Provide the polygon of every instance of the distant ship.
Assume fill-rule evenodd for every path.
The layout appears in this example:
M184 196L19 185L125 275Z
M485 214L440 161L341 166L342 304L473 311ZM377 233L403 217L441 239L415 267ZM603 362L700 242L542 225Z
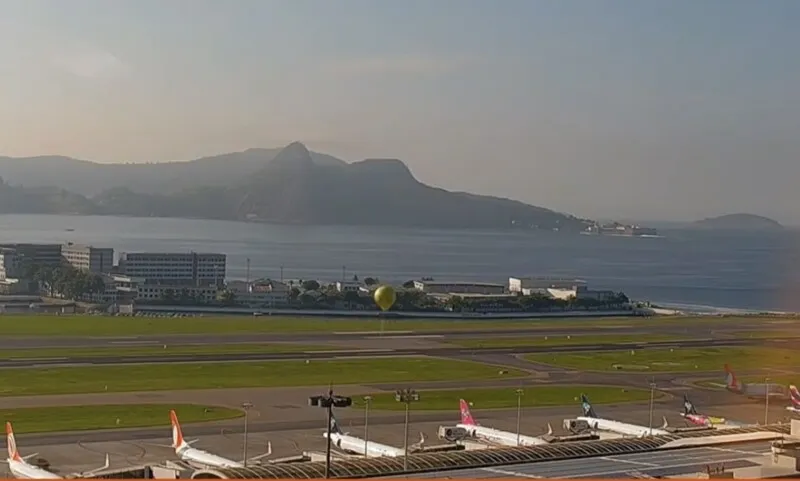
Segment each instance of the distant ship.
M586 228L582 233L585 235L604 235L611 236L634 237L660 237L658 231L654 228L635 225L626 225L614 222L610 224L594 224Z

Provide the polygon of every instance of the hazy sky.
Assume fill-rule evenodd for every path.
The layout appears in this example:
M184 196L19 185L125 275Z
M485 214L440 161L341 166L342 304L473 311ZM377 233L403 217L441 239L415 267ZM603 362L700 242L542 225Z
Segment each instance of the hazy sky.
M407 162L419 180L442 187L505 196L581 215L677 220L741 211L772 216L784 222L800 224L800 0L392 0L0 0L0 154L22 156L55 153L104 162L179 160L260 146L274 147L299 139L312 148L353 160L369 157L398 157Z

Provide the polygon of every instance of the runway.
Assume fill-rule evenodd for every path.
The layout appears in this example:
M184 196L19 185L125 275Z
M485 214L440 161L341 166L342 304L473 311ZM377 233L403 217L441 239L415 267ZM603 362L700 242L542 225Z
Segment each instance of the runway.
M581 345L505 347L499 348L486 347L472 348L456 347L428 348L340 349L333 348L327 351L201 354L151 355L117 356L91 356L27 358L0 360L0 368L42 367L62 365L77 366L139 364L153 364L199 362L230 362L288 360L319 360L349 358L365 358L410 356L465 357L477 354L512 354L607 351L621 351L650 348L677 348L722 347L757 345L777 345L787 341L785 337L779 340L740 338L698 339L690 340Z

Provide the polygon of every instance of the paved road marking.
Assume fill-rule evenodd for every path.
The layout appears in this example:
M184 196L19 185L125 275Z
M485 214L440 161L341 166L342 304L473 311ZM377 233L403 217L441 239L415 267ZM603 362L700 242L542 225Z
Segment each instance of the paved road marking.
M152 341L111 341L110 344L123 345L160 345L158 344L164 345L161 341L154 340Z

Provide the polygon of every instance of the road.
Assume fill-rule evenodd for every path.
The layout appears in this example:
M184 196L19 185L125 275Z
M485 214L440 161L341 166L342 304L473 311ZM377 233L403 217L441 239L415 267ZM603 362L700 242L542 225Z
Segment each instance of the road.
M228 362L282 360L318 360L362 357L363 358L409 356L466 357L482 354L516 354L539 353L617 351L648 348L684 348L740 346L754 345L779 347L780 343L787 342L787 338L777 340L763 339L709 338L678 341L668 341L558 346L532 346L493 348L435 347L427 348L423 347L388 349L333 349L326 351L201 354L110 356L76 356L8 359L0 361L0 368L38 367L63 365L76 366L137 364L147 363Z

